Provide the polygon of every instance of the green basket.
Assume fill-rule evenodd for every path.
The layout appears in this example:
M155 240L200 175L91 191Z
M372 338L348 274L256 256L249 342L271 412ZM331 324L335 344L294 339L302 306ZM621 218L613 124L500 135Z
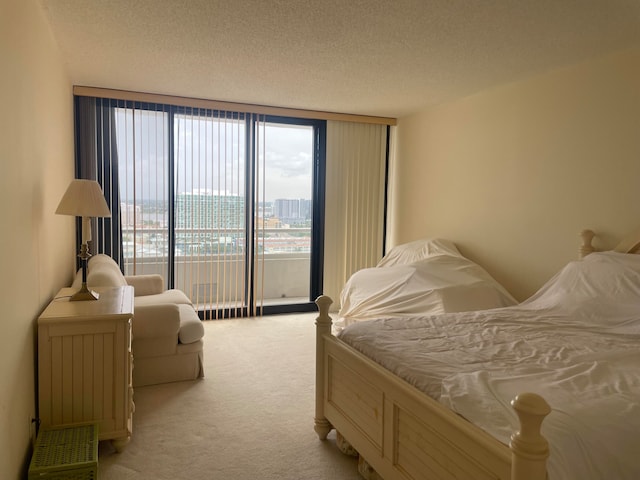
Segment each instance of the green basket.
M28 472L28 480L97 480L98 448L98 424L84 424L71 426L44 428L39 432L35 445Z

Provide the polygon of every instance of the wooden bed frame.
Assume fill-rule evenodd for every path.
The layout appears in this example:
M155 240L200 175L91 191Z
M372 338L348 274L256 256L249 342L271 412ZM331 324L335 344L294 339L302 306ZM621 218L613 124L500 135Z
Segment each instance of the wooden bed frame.
M339 443L344 439L352 448L360 456L359 471L365 478L391 480L413 480L458 479L543 480L547 479L546 462L549 454L548 443L539 432L542 422L551 409L544 399L534 393L522 393L511 402L520 420L520 429L511 436L510 446L506 446L481 429L426 395L332 335L332 320L328 312L332 301L328 296L320 296L316 301L319 311L316 321L316 391L315 430L322 441L333 428L337 431ZM595 250L591 244L593 232L586 230L581 233L583 241L579 251L582 258ZM635 242L629 242L638 249L639 231Z
M320 313L316 320L316 397L315 430L322 441L334 427L364 459L359 465L365 476L369 464L384 480L455 479L546 480L546 460L549 454L547 441L539 434L542 420L551 410L542 397L528 393L517 396L512 403L520 419L521 429L512 436L510 448L499 442L485 432L394 375L387 370L342 342L331 334L332 320L328 313L332 300L325 295L316 300ZM375 473L369 472L370 478L376 478Z

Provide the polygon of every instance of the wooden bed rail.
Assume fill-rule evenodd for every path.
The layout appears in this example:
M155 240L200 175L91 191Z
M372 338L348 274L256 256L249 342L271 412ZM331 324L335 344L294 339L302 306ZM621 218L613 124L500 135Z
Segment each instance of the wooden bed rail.
M511 403L519 418L520 429L511 436L509 448L505 446L507 458L510 448L511 468L510 480L547 480L546 462L549 455L549 448L546 440L541 434L541 426L544 419L550 412L551 408L543 398L533 393L522 393L514 398ZM325 440L328 434L334 427L325 416L325 393L326 383L325 360L325 337L331 336L332 320L329 314L329 309L333 301L328 296L320 296L316 300L319 312L315 322L316 328L316 399L314 424L314 429L321 440ZM396 475L390 477L385 476L385 480L396 480ZM397 479L406 479L405 475L399 475ZM510 478L505 475L500 474L500 478Z

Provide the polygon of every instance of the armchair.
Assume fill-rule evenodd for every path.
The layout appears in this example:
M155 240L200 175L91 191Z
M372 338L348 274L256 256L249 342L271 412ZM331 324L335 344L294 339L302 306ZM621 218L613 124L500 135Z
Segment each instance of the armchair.
M203 346L204 328L190 300L181 290L173 289L165 290L163 276L155 274L146 275L124 276L113 259L107 255L99 254L92 257L88 263L87 278L87 288L130 285L134 287L134 317L132 323L133 387L176 381L196 379L204 376L203 367ZM81 284L81 277L77 275L73 285Z

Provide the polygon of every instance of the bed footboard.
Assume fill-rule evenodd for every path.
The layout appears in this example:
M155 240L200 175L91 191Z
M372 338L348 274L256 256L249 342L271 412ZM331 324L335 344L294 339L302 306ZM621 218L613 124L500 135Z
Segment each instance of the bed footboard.
M511 436L510 448L499 442L482 430L408 384L374 362L342 342L331 334L332 321L328 313L332 300L324 295L315 300L320 312L316 320L316 391L315 430L322 441L334 427L385 480L450 479L461 478L513 480L546 480L546 460L549 454L548 445L540 433L541 422L551 410L543 398L531 393L521 394L511 402L520 419L520 430Z

